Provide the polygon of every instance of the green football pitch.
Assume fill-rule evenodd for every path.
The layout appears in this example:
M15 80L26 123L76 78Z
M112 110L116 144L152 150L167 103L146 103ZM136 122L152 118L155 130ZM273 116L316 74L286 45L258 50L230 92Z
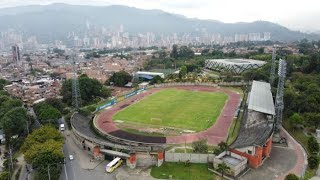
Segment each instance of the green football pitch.
M147 128L148 124L160 127L171 127L186 130L190 130L198 132L207 129L213 125L220 114L228 97L226 94L219 92L205 92L171 89L164 89L144 98L138 102L131 105L118 112L113 116L113 120L120 120L125 122L139 124Z

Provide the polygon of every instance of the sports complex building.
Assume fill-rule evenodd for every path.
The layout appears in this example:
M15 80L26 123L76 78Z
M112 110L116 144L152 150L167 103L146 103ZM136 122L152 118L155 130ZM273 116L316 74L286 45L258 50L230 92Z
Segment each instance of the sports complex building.
M73 137L78 146L84 149L96 159L110 158L111 159L115 156L127 159L127 164L129 167L154 165L160 165L164 161L166 149L172 146L206 139L209 144L216 145L222 141L226 141L228 135L228 131L234 118L237 113L241 100L240 94L226 88L220 88L217 84L211 83L195 84L197 83L176 83L172 84L167 84L151 86L145 89L141 89L130 93L122 97L115 98L113 102L111 102L97 109L96 115L92 120L79 114L74 114L71 120L71 124L73 133ZM128 132L118 127L118 122L111 119L116 113L128 108L147 97L151 96L167 89L176 89L184 92L199 93L217 93L228 97L222 105L222 109L214 123L202 130L197 132L192 132L182 131L175 136L149 136ZM168 127L167 131L171 130Z
M169 147L206 139L209 145L216 145L223 141L227 140L229 129L237 114L242 100L240 94L227 88L221 87L216 84L210 83L171 83L151 86L131 92L123 97L117 97L111 102L97 109L96 115L91 119L75 113L71 119L73 135L72 136L77 144L96 159L111 159L115 157L120 157L126 160L128 166L132 168L139 166L161 165L167 159L166 155L166 151ZM211 92L222 93L228 96L217 120L209 127L198 132L182 132L174 136L150 136L129 132L119 127L119 123L112 118L116 113L124 110L144 100L144 98L151 97L161 91L167 89L174 89L189 91L194 93L203 92ZM271 151L273 130L273 116L275 113L270 84L268 83L253 81L250 93L249 93L244 111L244 116L241 122L240 131L237 138L230 146L230 150L217 157L230 166L236 176L248 166L255 168L260 166L265 158L269 156ZM202 158L202 163L215 162L219 160L209 160L209 158ZM183 161L183 155L179 154ZM149 126L145 123L145 127ZM172 156L177 158L179 156Z
M249 59L207 59L205 62L205 68L207 69L216 71L221 72L230 72L235 74L239 74L247 70L261 67L267 63L264 61L255 60Z

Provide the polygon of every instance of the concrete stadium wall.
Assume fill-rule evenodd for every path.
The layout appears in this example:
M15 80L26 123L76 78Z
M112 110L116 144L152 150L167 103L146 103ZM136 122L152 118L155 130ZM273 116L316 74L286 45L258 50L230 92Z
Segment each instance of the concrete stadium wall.
M221 82L217 83L209 82L204 83L194 82L177 82L167 83L159 84L148 86L147 90L148 89L154 87L162 87L179 86L207 86L211 87L226 86L239 86L250 85L253 83L251 82L246 82L242 81L244 82Z
M165 155L165 161L168 162L184 162L188 161L191 163L204 163L213 162L215 155L211 154L204 154L186 153L178 153L166 152Z

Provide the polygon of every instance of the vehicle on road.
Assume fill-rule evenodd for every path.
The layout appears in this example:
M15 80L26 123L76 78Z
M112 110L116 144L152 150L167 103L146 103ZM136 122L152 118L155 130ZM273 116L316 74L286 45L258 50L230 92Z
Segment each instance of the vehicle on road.
M60 124L60 130L63 131L65 130L65 125L64 124Z
M73 155L69 155L69 160L73 160L74 159Z
M107 164L106 168L106 172L110 173L112 172L122 164L123 160L121 158L117 157L116 158L112 160L109 164Z

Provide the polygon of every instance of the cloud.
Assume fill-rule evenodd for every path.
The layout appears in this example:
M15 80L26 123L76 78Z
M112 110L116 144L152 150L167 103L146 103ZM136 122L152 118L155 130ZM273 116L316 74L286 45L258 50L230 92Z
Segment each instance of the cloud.
M319 9L320 5L320 0L304 0L302 3L301 0L270 0L266 1L246 0L166 0L116 0L118 1L110 0L0 0L0 7L8 7L35 4L39 4L43 5L53 3L66 3L70 4L93 5L99 6L112 4L125 5L138 8L147 9L158 9L177 14L181 14L187 17L194 18L219 20L225 22L247 22L259 20L266 20L279 23L284 24L290 27L296 27L301 28L306 27L316 29L320 29L320 24L317 22L319 18L311 18L314 17L320 17L320 13Z

